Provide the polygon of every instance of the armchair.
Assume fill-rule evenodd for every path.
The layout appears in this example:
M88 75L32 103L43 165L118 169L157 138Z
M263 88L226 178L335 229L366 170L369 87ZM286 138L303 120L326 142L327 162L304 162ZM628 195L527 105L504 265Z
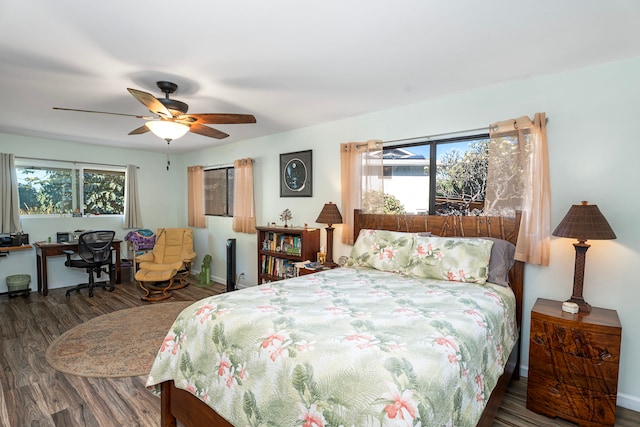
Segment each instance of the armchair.
M171 297L171 291L182 288L188 285L188 280L191 270L191 265L197 254L193 250L193 234L191 228L159 228L156 233L156 240L152 251L137 256L138 268L134 276L140 287L146 293L141 298L148 301L157 301Z

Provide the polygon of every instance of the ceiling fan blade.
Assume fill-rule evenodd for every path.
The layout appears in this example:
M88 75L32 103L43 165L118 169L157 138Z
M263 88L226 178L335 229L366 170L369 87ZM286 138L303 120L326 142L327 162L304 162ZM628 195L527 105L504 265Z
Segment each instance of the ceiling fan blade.
M72 111L77 112L95 113L102 114L116 115L120 116L133 117L148 120L154 120L155 118L156 117L149 116L145 116L128 114L108 112L98 111L86 110L76 109L57 107L53 107L54 110Z
M128 88L127 90L140 102L144 105L153 113L166 118L173 118L173 116L169 110L159 100L149 93L134 89Z
M254 116L249 114L237 114L215 113L208 114L204 113L205 114L191 114L179 116L177 118L178 120L182 120L200 124L233 124L256 123L256 120Z
M229 135L221 131L202 125L196 123L190 126L190 132L209 137L218 139L222 139L228 137Z
M150 131L150 129L145 125L135 129L128 133L128 135L136 135L145 133Z

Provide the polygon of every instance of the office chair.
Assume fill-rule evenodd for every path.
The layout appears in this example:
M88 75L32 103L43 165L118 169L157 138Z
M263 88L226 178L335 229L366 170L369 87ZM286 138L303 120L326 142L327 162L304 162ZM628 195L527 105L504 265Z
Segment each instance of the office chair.
M113 291L116 287L111 282L113 268L111 246L115 236L115 231L102 230L100 231L91 231L80 234L78 238L78 255L81 257L74 259L70 257L75 253L70 250L63 251L67 257L65 264L67 267L78 268L84 268L89 275L89 282L80 284L66 291L66 297L69 297L72 290L78 292L83 288L88 288L89 297L93 297L93 288L97 286ZM109 281L95 282L95 275L99 278L103 272L109 273ZM104 267L108 265L108 270Z

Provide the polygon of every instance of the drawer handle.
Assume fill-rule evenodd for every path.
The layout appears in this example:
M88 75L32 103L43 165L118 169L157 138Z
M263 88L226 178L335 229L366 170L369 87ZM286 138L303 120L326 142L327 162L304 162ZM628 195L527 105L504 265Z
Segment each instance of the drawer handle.
M537 345L542 347L547 356L551 357L551 351L548 347L544 339L544 338L537 334L535 334L532 338L533 343Z
M545 345L544 339L539 335L537 333L534 337L534 342L539 345Z
M599 354L599 358L594 360L594 364L595 366L599 366L607 360L612 358L612 357L611 353L606 350L604 350Z

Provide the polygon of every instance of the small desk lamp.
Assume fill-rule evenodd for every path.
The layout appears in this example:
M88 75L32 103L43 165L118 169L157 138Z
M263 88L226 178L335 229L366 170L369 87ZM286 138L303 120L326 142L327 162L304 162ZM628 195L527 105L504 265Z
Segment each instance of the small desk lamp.
M332 258L333 242L333 233L334 229L331 225L336 224L342 224L342 217L336 205L330 202L325 204L316 221L317 223L328 224L326 228L327 238L327 247L326 251L327 255L325 264L331 265L335 265Z
M609 224L596 205L589 205L587 201L583 201L580 205L573 205L552 234L557 237L574 238L578 240L574 245L576 253L574 275L573 296L566 302L571 302L576 303L579 307L579 311L586 312L591 312L591 307L584 299L582 295L586 253L590 245L585 243L588 240L597 240L616 239L616 236Z

